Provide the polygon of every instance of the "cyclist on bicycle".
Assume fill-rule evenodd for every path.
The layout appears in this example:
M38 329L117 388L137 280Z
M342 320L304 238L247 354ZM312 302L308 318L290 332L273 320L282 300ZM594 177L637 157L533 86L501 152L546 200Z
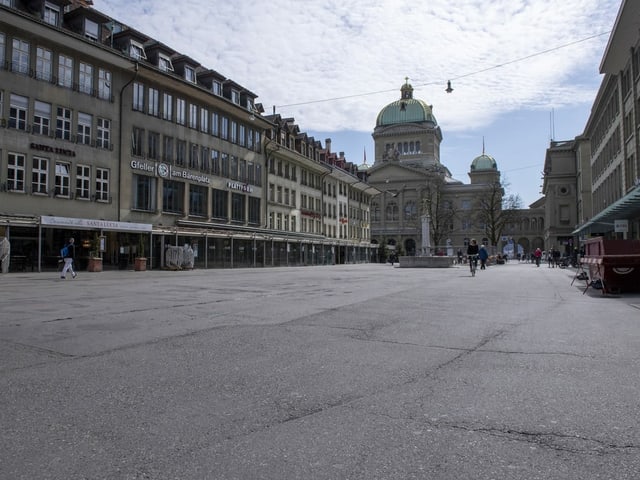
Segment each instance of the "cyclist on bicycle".
M477 267L479 248L475 239L471 239L469 246L468 244L467 252L468 260L469 258L470 271L474 274Z

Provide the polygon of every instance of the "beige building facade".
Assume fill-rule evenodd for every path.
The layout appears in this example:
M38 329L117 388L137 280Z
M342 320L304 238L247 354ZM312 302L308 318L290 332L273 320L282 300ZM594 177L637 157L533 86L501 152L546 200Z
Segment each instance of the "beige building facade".
M567 171L567 177L559 181L567 185L572 172L576 198L573 210L576 218L572 235L579 249L583 241L592 236L634 239L640 238L640 167L638 130L640 126L640 7L637 2L622 0L621 5L600 65L600 71L603 77L583 133L567 145L573 144L573 159L563 158L562 163ZM545 185L550 186L550 192L557 192L554 169L548 171L545 163ZM566 215L551 219L551 224L562 229L562 234L566 235ZM555 204L549 207L553 213L559 212L560 197L550 195L547 201ZM551 157L557 159L557 146L552 144L547 156L547 162ZM554 167L557 163L552 159L551 163Z
M246 267L368 261L376 247L369 242L369 228L356 228L356 221L367 220L373 190L347 169L322 163L323 145L299 132L284 132L281 125L266 116L252 91L160 42L80 2L53 0L31 4L9 0L0 3L0 220L0 235L10 241L10 270L56 268L61 246L72 235L79 247L79 268L98 244L105 267L129 268L135 256L146 255L151 268L166 267L165 252L169 246L189 249L195 267ZM325 182L341 196L323 198ZM280 174L278 161L287 163L289 175ZM350 228L337 228L342 218Z

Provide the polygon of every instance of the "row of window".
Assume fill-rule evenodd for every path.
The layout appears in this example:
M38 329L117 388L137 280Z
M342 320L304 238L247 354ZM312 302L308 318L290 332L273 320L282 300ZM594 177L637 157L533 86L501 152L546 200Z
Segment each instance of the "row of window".
M269 187L269 198L270 202L277 203L293 207L296 207L297 203L297 194L296 190L287 188L280 185L276 185L270 182ZM302 195L306 199L306 195ZM301 207L306 209L306 206Z
M601 103L598 119L594 129L590 133L591 152L596 152L601 144L606 138L611 127L619 116L620 108L619 89L614 85L609 85L606 90L606 101Z
M6 187L8 191L48 195L66 198L72 198L110 202L110 169L92 167L88 165L78 164L72 167L71 163L57 160L53 161L47 157L33 156L28 166L26 154L9 152L7 158L7 180ZM75 175L72 175L72 168L75 168Z
M339 228L335 225L323 225L320 220L301 216L299 230L300 233L319 234L334 238L347 238L347 234L348 230L345 224ZM268 228L290 232L298 232L297 216L276 212L269 212ZM359 238L365 238L361 236Z
M78 164L74 166L67 162L55 161L45 157L34 156L28 169L26 155L9 151L7 159L7 190L14 192L30 193L67 198L71 198L110 202L110 169L92 167L88 165ZM260 198L238 193L177 181L162 180L162 204L160 208L163 212L208 218L209 191L211 193L211 218L215 220L260 225ZM156 212L158 178L144 175L133 175L132 209ZM271 212L270 217L270 227L293 232L297 231L296 216ZM301 217L301 232L314 233L321 233L321 220ZM338 235L346 239L347 226L342 226ZM329 235L336 235L335 227L328 226ZM188 209L185 208L185 191L188 187ZM320 199L315 199L317 211L319 209ZM332 206L325 204L325 210ZM303 195L306 206L307 197ZM31 179L30 186L28 180L30 174ZM314 199L309 199L312 205ZM333 213L335 218L335 204Z
M260 151L261 135L260 131L251 128L226 116L194 103L189 103L183 98L177 97L167 92L160 92L157 88L147 87L142 83L134 82L133 87L133 98L132 109L156 117L198 130L203 133L215 136L251 150Z
M186 140L176 139L169 135L161 135L156 132L146 131L135 126L132 131L131 155L135 157L142 157L155 161L159 160L174 165L188 168L258 186L262 186L262 167L260 163L246 160L219 150L193 143L188 144ZM146 137L146 151L145 148L145 135Z
M148 59L146 54L144 45L133 39L126 39L123 51L127 52L132 59L139 61ZM242 96L239 90L235 89L231 89L229 98L234 104L243 106L250 112L254 112L254 103L251 97L247 96L242 103ZM158 52L157 58L155 66L160 70L164 72L175 72L175 70L170 56L164 53ZM195 66L185 65L183 67L183 79L192 84L199 84ZM223 92L222 81L213 79L210 86L205 87L217 96L223 96ZM134 110L143 111L143 108L136 108L141 106L139 102L134 101ZM140 87L134 87L135 92ZM138 99L143 98L138 95Z
M37 134L102 148L111 148L111 121L105 118L97 117L94 125L94 116L84 112L74 113L70 108L36 100L32 104L30 98L11 93L9 99L9 113L8 120L1 125L9 128L13 128L30 133ZM4 92L0 90L0 115L4 110Z
M610 205L621 198L624 194L622 186L623 186L622 179L622 165L618 164L593 190L593 204L594 212L598 212L606 206Z
M164 179L162 183L162 204L160 208L161 212L208 218L222 222L226 222L230 220L234 223L256 225L260 225L260 198L247 195L243 193L232 192L184 182ZM154 177L142 175L133 175L132 207L136 210L151 211L157 211L156 201L157 197L158 179ZM188 189L188 205L185 205L185 189ZM209 194L211 198L211 213L208 212L209 200Z
M41 16L42 20L46 23L58 27L61 25L61 10L59 5L51 2L45 1L42 9ZM99 25L95 22L85 18L84 23L84 31L86 36L94 40L98 40L98 35ZM0 0L0 4L9 7L15 7L15 0ZM67 12L70 7L66 7L65 11Z
M269 174L276 175L282 178L289 179L296 182L298 181L298 168L296 165L281 159L276 159L270 156L268 166L269 170ZM320 190L322 184L320 175L311 172L301 167L300 168L300 184L306 186Z
M418 140L414 141L410 141L393 143L389 143L385 144L385 149L386 155L391 156L396 152L401 155L418 154L422 153L421 148L421 142Z
M274 159L272 156L269 160L269 173L296 182L298 181L298 166L281 159ZM321 176L308 171L304 168L300 168L300 185L309 186L313 188L319 189L321 182ZM332 183L328 182L322 182L324 194L336 198L338 193L341 195L347 195L348 191L347 185L343 182ZM352 193L352 199L362 201L362 197L356 193Z
M0 65L5 66L13 72L31 76L37 79L53 83L61 87L68 88L106 100L111 100L112 92L112 75L110 71L83 61L76 62L74 58L62 53L56 55L53 51L41 46L36 46L34 52L31 43L26 40L18 38L13 38L8 43L4 33L0 32ZM10 54L6 55L7 47L10 47ZM10 57L10 62L6 61Z
M31 106L29 98L11 93L9 103L9 116L6 126L29 132L102 148L111 148L111 120L99 117L95 119L95 136L94 132L94 117L90 114L82 112L75 113L70 109L63 106L53 106L49 103L35 100ZM144 148L145 130L134 127L132 134L132 155L157 160L161 159L169 163L206 172L258 186L262 186L262 166L258 163L247 161L217 150L191 143L187 155L187 141L177 140L170 136L163 136L162 155L160 149L160 134L155 132L147 132L146 154ZM4 92L0 91L0 113L4 107ZM31 125L27 122L31 117ZM77 128L73 129L74 121ZM55 118L52 116L55 108ZM32 109L33 115L28 114ZM55 120L55 126L51 123Z
M593 161L593 158L591 167L592 171L592 180L595 181L601 177L622 151L622 141L620 128L616 128L608 138L606 142Z
M110 202L110 170L103 168L93 168L88 165L78 164L73 167L69 162L52 161L48 158L33 156L29 169L24 154L9 152L7 159L7 190L14 192L32 193L38 195L53 195L57 197L93 200L100 202ZM161 208L163 212L208 217L207 207L209 187L164 179ZM256 197L248 197L244 194L231 192L231 201L229 202L229 192L212 188L212 218L224 221L230 219L235 222L255 224L260 224L260 199ZM157 177L134 175L132 202L135 210L155 211ZM189 189L189 210L185 212L184 195L187 184ZM245 203L250 208L245 213ZM27 181L30 174L31 182Z
M325 218L342 218L347 217L348 211L347 203L339 202L338 205L334 204L323 203L324 209L320 210L321 204L321 200L304 194L300 194L300 203L301 209L313 212L325 212ZM297 190L291 189L271 183L269 185L269 199L271 202L293 207L297 207ZM367 212L352 206L350 218L362 220L366 219Z

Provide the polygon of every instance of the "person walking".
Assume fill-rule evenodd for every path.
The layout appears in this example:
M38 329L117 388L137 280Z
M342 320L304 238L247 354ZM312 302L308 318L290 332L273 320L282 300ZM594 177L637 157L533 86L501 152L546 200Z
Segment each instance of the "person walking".
M75 250L74 239L75 238L71 237L61 250L61 255L64 261L64 265L61 274L61 279L66 279L66 272L68 271L72 274L72 278L76 278L77 274L73 269L73 263L75 256Z
M533 254L535 259L536 266L539 267L540 265L540 260L542 256L542 252L540 248L536 248L536 249Z
M480 268L482 270L486 269L486 264L488 257L488 252L484 244L482 244L479 249L478 253L478 257L481 265Z

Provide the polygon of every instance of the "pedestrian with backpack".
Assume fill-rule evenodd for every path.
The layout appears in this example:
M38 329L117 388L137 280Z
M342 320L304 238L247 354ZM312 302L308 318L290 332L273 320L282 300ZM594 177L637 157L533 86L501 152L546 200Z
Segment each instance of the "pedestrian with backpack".
M64 265L61 274L61 279L66 279L66 272L68 271L72 274L72 278L75 278L77 275L73 269L73 261L75 257L75 250L74 239L75 238L71 237L61 250L60 254L64 261Z

